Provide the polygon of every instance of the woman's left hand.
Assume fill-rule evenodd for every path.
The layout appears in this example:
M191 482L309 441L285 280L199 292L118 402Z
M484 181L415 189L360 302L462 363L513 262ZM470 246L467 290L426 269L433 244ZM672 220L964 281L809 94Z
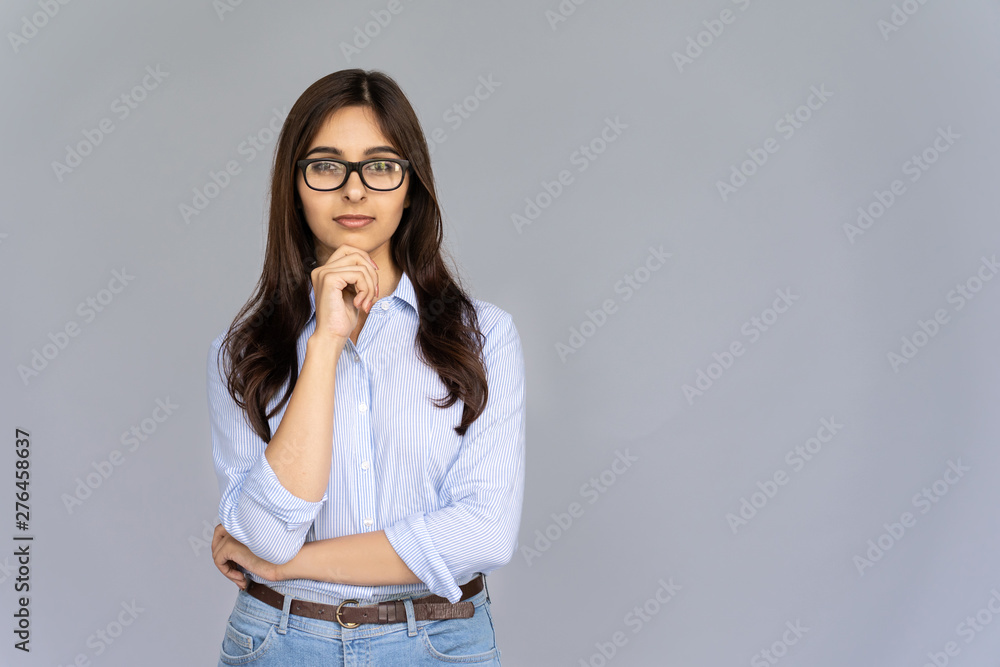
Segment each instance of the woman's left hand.
M247 585L246 577L239 568L240 566L256 575L270 581L279 581L278 566L262 559L257 556L246 546L233 538L220 523L215 529L212 542L212 554L215 565L224 575L238 585L241 589L245 589Z

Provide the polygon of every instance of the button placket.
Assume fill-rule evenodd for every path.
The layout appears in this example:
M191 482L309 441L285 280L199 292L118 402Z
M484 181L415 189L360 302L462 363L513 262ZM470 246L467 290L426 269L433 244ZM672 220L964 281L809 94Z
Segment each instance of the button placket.
M361 475L351 477L357 480L356 487L358 491L357 506L357 519L367 532L374 526L375 500L374 477L366 472L370 469L373 452L373 428L372 417L374 409L372 405L372 384L371 369L365 364L361 364L357 366L359 376L358 387L359 392L357 405L359 424L358 434L359 438L356 449ZM366 347L371 347L370 341L377 337L380 329L378 318L374 318L367 321L362 333Z

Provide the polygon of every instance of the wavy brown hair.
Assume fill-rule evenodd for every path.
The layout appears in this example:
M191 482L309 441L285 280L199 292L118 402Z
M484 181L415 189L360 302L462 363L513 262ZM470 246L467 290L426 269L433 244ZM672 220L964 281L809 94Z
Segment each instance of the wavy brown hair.
M461 422L454 430L461 436L484 409L488 394L486 371L482 356L484 339L472 301L449 272L441 256L442 222L426 141L415 112L395 80L378 70L346 69L325 76L308 87L291 108L278 138L271 174L269 220L264 265L253 296L241 309L223 338L221 349L231 361L226 388L239 406L247 412L252 429L267 443L272 436L268 420L289 400L298 377L297 340L309 316L309 285L311 268L315 266L314 237L304 217L296 188L295 162L303 158L312 139L330 114L347 106L363 106L371 109L381 131L410 164L412 176L408 189L410 201L390 242L390 252L396 265L409 276L418 301L419 323L416 336L419 357L436 371L449 393L433 403L443 409L462 399L464 406ZM266 408L287 380L287 390L269 413Z

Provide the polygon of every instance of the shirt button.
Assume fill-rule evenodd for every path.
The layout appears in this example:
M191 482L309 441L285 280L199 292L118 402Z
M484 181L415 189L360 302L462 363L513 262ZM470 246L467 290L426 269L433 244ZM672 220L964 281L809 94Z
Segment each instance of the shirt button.
M372 519L369 518L364 520L364 525L367 527L371 527L373 524L374 523Z
M361 468L366 471L370 468L370 464L368 460L366 460L361 463Z
M368 407L367 405L363 403L359 403L358 406L358 410L363 413L367 411Z
M382 301L381 306L382 310L388 310L390 307L388 301Z
M360 359L359 355L356 352L353 357L355 362L359 361Z

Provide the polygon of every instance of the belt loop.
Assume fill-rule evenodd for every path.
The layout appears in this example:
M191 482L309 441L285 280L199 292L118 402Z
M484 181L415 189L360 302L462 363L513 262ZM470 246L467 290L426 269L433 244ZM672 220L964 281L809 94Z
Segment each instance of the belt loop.
M487 602L491 602L489 593L488 588L486 575L481 573L480 572L480 576L482 576L485 590L487 598Z
M409 638L417 635L413 603L412 598L408 597L403 599L404 606L406 611L406 617L408 634Z
M290 612L290 607L293 600L293 596L286 594L283 599L283 606L279 625L277 630L279 634L283 635L286 634Z

